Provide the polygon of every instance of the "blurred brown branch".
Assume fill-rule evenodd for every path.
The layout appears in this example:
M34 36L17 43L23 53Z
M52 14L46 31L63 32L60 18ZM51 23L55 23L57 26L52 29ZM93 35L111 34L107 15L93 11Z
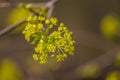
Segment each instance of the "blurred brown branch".
M0 31L0 36L2 36L10 32L18 27L22 24L25 23L25 19L21 21L14 25L9 26L4 29Z
M47 2L34 3L26 3L26 5L29 4L33 5L32 6L32 7L36 7L45 6L48 8L52 6L53 4L54 6L54 2L55 3L59 0L51 0ZM0 8L15 7L19 7L20 3L15 3L11 2L13 3L9 2L1 2L0 4Z
M88 67L91 67L89 68L91 72L91 70L93 70L98 67L98 68L100 72L96 73L94 76L94 78L98 78L104 75L104 71L105 72L109 70L108 68L112 66L113 67L115 66L113 65L115 61L115 59L117 55L120 50L120 46L118 46L110 50L104 54L101 55L93 59L93 58L88 60L88 62L84 62L84 63L79 65L79 66L67 73L66 71L65 75L66 73L65 77L70 79L73 80L85 80L82 78L88 78L86 77L80 76L84 74L85 73L87 73L92 74L88 71ZM64 80L69 80L67 79L61 79ZM92 79L93 80L99 80L97 79ZM87 79L87 80L91 80L91 79ZM62 73L61 75L63 76ZM102 74L99 74L100 73Z
M48 8L48 17L49 19L52 15L54 8L55 3L59 0L50 0L50 1L42 3L29 3L32 4L32 7L39 7L37 6L41 7L39 6L44 6ZM0 36L2 36L10 32L18 27L22 24L25 23L25 19L19 22L14 25L9 26L4 29L0 31ZM0 3L0 6L1 8L6 7L12 7L10 6L18 7L19 6L19 2L18 4L16 3L17 4L12 3L14 4L10 3ZM34 12L34 14L37 14L37 12ZM29 9L31 10L33 9ZM32 11L32 12L33 12L34 11Z
M4 3L0 3L0 8L15 7L19 7L19 3L12 3L12 4L9 2L2 2ZM44 2L40 2L42 3L26 3L26 6L28 4L32 4L32 8L33 7L45 6L47 4Z

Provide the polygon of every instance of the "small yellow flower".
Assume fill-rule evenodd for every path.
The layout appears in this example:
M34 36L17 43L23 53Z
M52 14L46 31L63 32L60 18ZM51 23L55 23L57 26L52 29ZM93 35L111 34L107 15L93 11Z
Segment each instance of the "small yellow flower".
M50 18L51 23L54 25L56 25L58 20L56 19L58 18Z
M30 16L25 20L27 21L31 21L33 17L31 16Z
M33 54L33 59L36 61L38 61L38 55L37 54Z
M43 24L42 23L38 23L38 29L42 29L43 28Z
M45 17L41 16L40 17L39 15L38 20L43 21L45 20Z
M42 50L40 46L36 46L38 47L35 47L35 51L39 53L40 51L41 53L41 49Z
M47 19L45 22L46 24L50 24L50 20Z

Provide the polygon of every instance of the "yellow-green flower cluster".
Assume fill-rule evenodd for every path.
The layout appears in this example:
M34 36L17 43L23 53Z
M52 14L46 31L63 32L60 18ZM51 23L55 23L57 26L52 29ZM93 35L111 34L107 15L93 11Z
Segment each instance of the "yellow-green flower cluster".
M48 63L48 58L56 58L57 62L64 61L64 59L68 57L68 55L74 55L74 45L75 41L71 38L72 32L68 30L68 28L62 23L59 24L57 18L53 18L53 17L49 19L44 18L46 17L40 16L31 16L27 18L27 24L23 32L24 36L25 34L25 39L29 42L30 42L35 45L36 45L35 49L35 53L33 55L34 60L40 62L38 63L44 64ZM51 31L55 26L56 28L57 29L52 32Z

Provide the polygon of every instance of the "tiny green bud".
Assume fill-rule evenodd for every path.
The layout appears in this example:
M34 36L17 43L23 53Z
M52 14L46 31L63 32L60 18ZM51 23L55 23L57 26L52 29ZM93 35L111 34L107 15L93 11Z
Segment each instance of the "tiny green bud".
M63 57L66 58L68 57L67 54L63 54Z
M64 25L64 23L60 23L60 27L63 27Z
M58 31L61 31L63 28L62 27L58 27Z
M45 17L41 16L40 17L39 15L38 20L43 21L45 20Z
M54 25L58 24L57 23L57 18L50 18L51 23Z
M43 24L42 23L38 23L38 29L42 29L43 28Z
M37 16L33 16L32 20L35 21L37 20Z
M33 54L33 59L36 61L38 61L38 55L37 54Z
M44 22L49 25L50 23L50 19L49 21L48 19Z
M56 54L52 54L51 57L53 58L55 55Z
M50 26L49 24L49 28L53 28L53 27L52 23Z
M64 27L63 30L66 30L68 28Z
M34 29L36 26L35 24L31 26L33 26Z
M32 20L32 16L30 16L25 20L27 21L31 21Z

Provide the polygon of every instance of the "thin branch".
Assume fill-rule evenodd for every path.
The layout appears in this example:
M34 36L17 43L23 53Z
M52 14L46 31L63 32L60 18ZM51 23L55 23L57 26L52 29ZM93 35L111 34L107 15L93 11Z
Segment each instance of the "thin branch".
M84 62L84 63L79 65L77 68L70 70L70 72L68 71L69 72L66 71L65 75L66 73L65 77L68 77L73 80L90 80L88 79L83 79L82 75L81 77L80 74L84 74L84 70L87 74L88 73L87 69L86 71L85 68L91 66L89 65L93 65L93 69L94 68L94 64L96 68L98 66L100 70L102 73L103 74L99 74L99 71L98 74L96 73L95 77L98 77L104 74L105 71L109 69L106 69L111 66L112 64L113 66L113 63L115 59L115 58L120 50L120 46L118 46L116 47L113 49L112 49L104 54L95 58L96 59L88 60L88 62ZM61 74L63 78L64 74L63 75ZM64 79L62 80L66 80L68 79ZM76 74L79 73L78 75ZM98 79L93 79L96 80Z
M31 4L33 6L31 7L35 7L46 6L48 8L55 4L58 0L51 0L47 2L34 3L26 3L26 5ZM0 4L0 8L15 7L19 7L19 4L21 3L15 3L7 2L3 2L1 3Z
M52 16L54 8L54 5L50 7L48 11L48 18L50 18Z
M13 25L9 26L4 29L0 31L0 36L2 36L6 34L19 27L20 25L25 23L26 19L27 18L24 19L17 23ZM33 15L31 16L38 15L38 11L34 12L30 7L30 11L35 13L31 14Z
M32 5L32 7L40 6L38 7L42 6L46 6L49 10L48 11L48 17L49 19L52 15L52 13L54 9L54 4L59 0L50 0L50 1L42 3L31 3ZM0 31L0 36L2 36L10 32L18 27L22 24L25 23L25 19L23 19L23 20L15 24L16 25L9 26L4 29ZM18 4L4 3L0 3L0 7L8 7L13 6L17 7L20 5ZM34 12L34 14L39 14L36 12ZM30 8L30 10L31 10L31 9ZM33 10L32 11L33 13Z
M0 31L0 36L2 36L10 32L15 29L22 24L25 23L25 19L24 19L16 24L9 26L4 29Z
M15 3L11 4L10 2L2 2L4 3L0 3L0 8L15 7L19 7L19 3ZM34 7L45 6L46 4L46 2L43 2L39 3L26 3L26 5L29 4L31 4L33 8Z
M48 9L49 8L48 13L48 17L49 19L52 15L54 10L55 5L53 4L55 3L59 0L52 0L48 3L47 4Z

